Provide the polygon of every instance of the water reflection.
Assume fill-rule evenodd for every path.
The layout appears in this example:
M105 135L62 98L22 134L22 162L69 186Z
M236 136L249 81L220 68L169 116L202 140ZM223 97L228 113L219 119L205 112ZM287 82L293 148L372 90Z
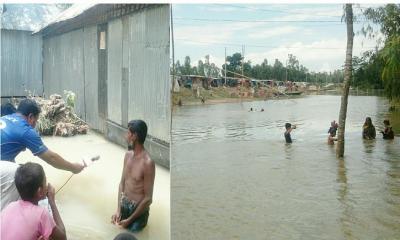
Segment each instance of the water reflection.
M348 200L348 188L346 170L345 162L344 158L339 158L341 159L337 159L337 182L339 183L338 196L339 201L341 204L343 209L342 214L340 218L341 227L344 234L344 238L347 239L354 239L351 227L352 226L351 217L352 219L351 206Z
M173 115L172 140L172 153L173 159L171 169L172 239L286 239L400 239L400 175L400 142L398 136L392 143L382 140L379 135L374 141L363 141L361 134L365 117L370 116L378 130L382 122L387 116L387 101L383 98L367 96L350 97L346 128L346 141L345 158L340 160L335 157L335 146L327 145L327 131L332 120L338 119L340 96L310 96L301 98L177 108ZM298 126L292 132L293 144L286 144L283 135L286 121ZM250 107L258 109L264 108L265 112L247 112Z

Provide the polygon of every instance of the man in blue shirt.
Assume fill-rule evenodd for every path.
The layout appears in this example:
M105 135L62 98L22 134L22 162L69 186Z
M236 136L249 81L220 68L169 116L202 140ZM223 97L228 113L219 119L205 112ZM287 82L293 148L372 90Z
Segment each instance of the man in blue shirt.
M43 143L37 131L34 129L36 125L40 112L40 108L34 100L30 99L25 99L20 102L16 113L4 116L0 118L1 148L0 157L2 161L8 161L15 162L15 157L27 147L32 153L56 168L66 170L76 174L82 171L85 166L81 163L72 163L65 160L61 156L47 148Z

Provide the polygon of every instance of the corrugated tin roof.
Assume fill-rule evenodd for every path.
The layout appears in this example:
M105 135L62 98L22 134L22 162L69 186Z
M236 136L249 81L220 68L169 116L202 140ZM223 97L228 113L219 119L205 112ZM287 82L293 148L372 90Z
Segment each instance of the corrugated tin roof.
M34 33L38 33L44 29L56 24L67 20L72 19L80 15L86 11L87 10L93 7L98 4L91 2L86 2L82 3L79 3L75 4L66 10L62 12L50 21L45 25L37 29Z
M1 20L1 29L17 30L34 31L53 19L57 15L61 13L64 9L58 5L54 4L0 4Z

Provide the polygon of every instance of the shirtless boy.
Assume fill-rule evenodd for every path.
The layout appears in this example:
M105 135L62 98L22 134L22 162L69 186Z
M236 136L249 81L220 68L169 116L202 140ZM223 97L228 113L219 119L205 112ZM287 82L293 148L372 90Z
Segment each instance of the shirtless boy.
M142 230L147 224L149 213L149 208L152 202L153 189L155 174L155 165L143 145L147 135L147 126L145 122L141 120L133 120L128 123L127 139L128 143L132 145L132 150L125 154L123 170L119 186L118 197L118 204L116 212L111 218L111 222L129 230L135 232Z

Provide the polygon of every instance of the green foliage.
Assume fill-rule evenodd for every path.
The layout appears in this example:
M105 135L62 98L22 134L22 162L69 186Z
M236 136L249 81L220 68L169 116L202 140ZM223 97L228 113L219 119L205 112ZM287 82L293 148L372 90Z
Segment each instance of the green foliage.
M362 89L382 89L384 88L381 76L382 75L383 63L382 58L379 57L376 51L369 51L364 53L362 57L353 57L353 77L352 86L358 87Z
M384 65L382 73L382 78L384 83L387 96L390 100L395 99L400 99L400 36L395 36L397 37L393 37L387 41L384 48L382 49L381 54L382 60L383 58Z
M376 8L369 8L364 11L364 16L379 28L379 32L385 37L381 38L378 38L378 45L383 42L384 46L381 50L374 53L367 59L361 59L362 65L359 75L366 75L365 72L370 75L383 80L383 83L387 97L391 100L400 99L400 4L386 4L385 6ZM363 35L373 38L377 35L377 32L371 24L368 24L362 28ZM379 78L375 76L379 74Z
M248 77L256 79L272 79L282 81L288 80L293 81L307 82L319 84L324 83L338 83L343 82L343 70L336 70L333 72L310 72L305 66L301 65L299 60L293 55L289 53L289 58L286 66L276 58L273 64L271 66L266 58L261 64L252 65L250 61L244 62L243 65L243 74ZM190 66L190 57L186 55L184 67L183 65L182 67L178 59L175 65L175 74L180 75L198 75L210 77L220 77L224 76L225 63L219 69L214 63L210 63L209 55L205 55L205 62L199 60L197 66ZM243 59L240 53L236 53L231 56L227 56L227 77L239 77L242 73L242 63Z

